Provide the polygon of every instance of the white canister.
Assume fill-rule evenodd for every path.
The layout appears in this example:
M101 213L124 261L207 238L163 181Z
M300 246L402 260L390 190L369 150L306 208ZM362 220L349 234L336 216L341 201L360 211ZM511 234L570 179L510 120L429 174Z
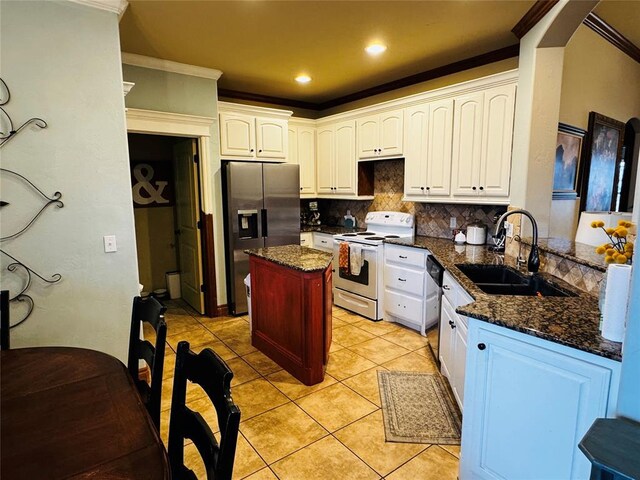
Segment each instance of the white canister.
M480 222L473 222L467 226L466 235L466 240L467 244L476 245L484 245L486 242L486 226Z

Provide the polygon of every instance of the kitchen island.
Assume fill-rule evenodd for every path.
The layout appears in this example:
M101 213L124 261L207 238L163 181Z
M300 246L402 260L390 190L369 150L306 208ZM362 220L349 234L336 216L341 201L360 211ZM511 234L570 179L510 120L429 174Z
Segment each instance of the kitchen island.
M245 251L250 257L252 334L252 344L305 385L312 385L322 382L331 344L332 319L332 254L297 245L287 245L249 250Z

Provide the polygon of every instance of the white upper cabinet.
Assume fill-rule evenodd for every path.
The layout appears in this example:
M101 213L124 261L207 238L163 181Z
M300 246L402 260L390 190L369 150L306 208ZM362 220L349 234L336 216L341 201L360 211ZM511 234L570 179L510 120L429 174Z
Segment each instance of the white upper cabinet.
M260 158L272 158L285 159L288 148L288 126L286 120L262 118L256 117L256 156Z
M288 118L292 112L219 102L220 132L220 151L222 159L267 160L285 160L289 152L288 141Z
M407 108L405 112L404 148L405 152L405 196L410 197L423 197L427 202L429 198L438 197L448 197L450 193L453 107L452 98Z
M515 84L491 88L482 92L456 97L454 103L453 154L452 165L452 195L460 197L476 197L480 200L505 198L509 196L509 191L511 164L511 153L516 85Z
M255 118L245 115L229 113L220 113L221 153L223 158L227 156L238 157L255 157Z
M333 124L325 125L317 129L317 193L345 196L355 195L357 190L356 175L357 169L355 151L355 121L351 120Z
M289 154L287 160L288 163L298 164L300 169L300 192L302 196L316 195L316 143L315 145L316 130L314 126L310 125L293 125L290 123L288 128L289 132Z
M363 159L368 159L380 157L388 157L401 156L403 152L403 111L401 109L387 112L365 116L357 120L358 144L358 158Z

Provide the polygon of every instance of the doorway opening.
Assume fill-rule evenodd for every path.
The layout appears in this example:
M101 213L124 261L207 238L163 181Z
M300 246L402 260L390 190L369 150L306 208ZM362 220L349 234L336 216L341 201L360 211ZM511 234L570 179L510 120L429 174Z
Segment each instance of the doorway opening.
M201 233L200 178L198 164L198 142L195 138L129 133L128 138L139 275L144 291L163 297L180 298L200 314L205 314L203 262Z

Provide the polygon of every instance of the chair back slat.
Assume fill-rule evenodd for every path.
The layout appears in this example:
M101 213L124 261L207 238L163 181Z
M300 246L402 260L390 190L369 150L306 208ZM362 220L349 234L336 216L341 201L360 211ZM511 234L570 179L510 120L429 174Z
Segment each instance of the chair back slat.
M158 430L160 429L160 415L165 346L167 327L163 316L167 309L157 299L150 297L145 298L135 297L133 303L128 358L128 369L131 375L135 379L148 410ZM151 371L151 382L149 388L144 388L138 378L139 374L139 360L145 360ZM141 326L145 321L154 328L156 336L155 346L149 341L140 339Z
M0 293L0 350L8 350L10 347L10 298L8 290L2 290Z
M184 466L184 440L188 438L193 441L201 456L205 465L208 480L231 480L232 476L241 412L234 403L231 395L230 386L233 374L224 361L212 350L207 348L197 354L190 351L188 342L179 342L176 361L170 420L168 452L174 479L189 478L189 469ZM216 441L215 437L200 414L189 409L186 405L186 384L187 380L200 385L212 402L216 410L220 432L220 440Z

